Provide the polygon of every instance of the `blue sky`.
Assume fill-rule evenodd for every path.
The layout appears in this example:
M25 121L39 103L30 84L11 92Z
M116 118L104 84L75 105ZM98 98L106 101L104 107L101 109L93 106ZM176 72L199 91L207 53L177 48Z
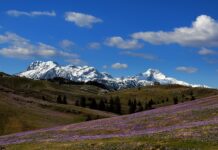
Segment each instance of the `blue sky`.
M44 1L32 0L1 0L0 5L0 71L13 74L25 70L30 63L35 60L52 60L57 62L62 65L70 64L95 66L98 70L109 72L115 77L122 76L133 75L151 68L156 68L165 74L190 83L205 84L214 87L218 87L218 14L217 10L218 2L214 0L184 0L180 1L170 0L148 0L144 1L140 0L94 0L90 1L66 0L57 1L49 0Z

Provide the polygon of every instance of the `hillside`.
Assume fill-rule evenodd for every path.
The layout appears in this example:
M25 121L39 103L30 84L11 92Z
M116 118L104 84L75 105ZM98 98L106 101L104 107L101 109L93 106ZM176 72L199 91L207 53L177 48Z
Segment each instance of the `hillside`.
M72 123L83 122L87 120L90 120L114 116L117 114L111 113L107 108L98 110L88 106L83 107L77 106L74 104L83 97L85 97L88 105L90 99L95 99L98 105L102 99L107 101L106 106L110 108L110 102L111 96L116 102L116 97L120 97L121 107L121 114L128 114L129 112L128 99L135 100L142 103L143 110L145 110L145 104L151 99L153 99L154 103L151 108L156 108L173 104L173 97L178 95L179 102L190 101L190 90L196 98L206 97L218 94L217 90L202 88L194 88L175 85L168 85L148 86L140 88L134 88L110 92L97 86L74 83L66 83L66 84L54 81L38 80L34 80L8 75L4 73L1 73L0 80L0 118L1 116L0 125L0 135L42 128L50 127ZM59 95L67 97L67 105L57 103L57 98ZM165 101L167 97L169 101Z
M104 90L95 86L89 85L59 85L59 84L46 81L36 81L28 79L17 77L10 76L2 73L5 76L0 76L0 135L30 130L60 125L72 123L81 122L88 120L103 118L108 117L115 116L115 114L87 108L82 108L74 105L76 99L78 99L82 96L93 97L98 97ZM57 104L56 100L58 95L66 95L68 104Z
M141 150L152 149L195 149L216 150L218 146L218 102L218 96L211 96L211 97L199 99L170 106L167 106L151 110L133 114L87 122L62 126L34 131L20 133L0 137L0 145L5 145L6 148L11 149L34 149L80 149L84 150L93 149L95 150L124 149L128 150L133 149ZM14 144L16 145L9 145Z
M173 99L176 97L178 99L178 103L181 103L187 101L191 101L193 97L195 99L196 99L210 96L218 94L218 90L214 89L204 88L198 87L194 88L185 86L177 85L158 85L154 86L147 86L139 88L123 89L124 90L113 91L106 94L109 100L111 98L109 97L114 97L118 96L120 99L122 106L122 113L125 114L129 113L129 108L128 104L129 100L134 101L134 99L137 103L140 102L145 109L145 104L147 104L151 99L154 103L151 108L156 108L169 105L173 105L174 103Z

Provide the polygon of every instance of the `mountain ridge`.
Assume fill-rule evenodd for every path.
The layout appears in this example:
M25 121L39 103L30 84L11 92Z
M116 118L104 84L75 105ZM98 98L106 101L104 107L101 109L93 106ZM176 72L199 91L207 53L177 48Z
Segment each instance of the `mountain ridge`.
M52 79L56 77L59 77L74 81L84 82L95 81L104 85L111 89L117 90L126 88L130 88L144 86L157 84L157 83L162 85L169 84L175 84L194 87L203 87L208 88L208 86L204 85L189 84L189 83L175 79L176 78L169 77L162 73L157 69L154 69L150 68L146 71L133 76L119 78L115 78L111 75L109 73L103 72L98 71L96 68L87 66L80 66L70 65L62 66L55 62L51 61L44 62L42 61L37 61L33 62L28 66L26 71L16 74L19 76L37 80L42 79Z

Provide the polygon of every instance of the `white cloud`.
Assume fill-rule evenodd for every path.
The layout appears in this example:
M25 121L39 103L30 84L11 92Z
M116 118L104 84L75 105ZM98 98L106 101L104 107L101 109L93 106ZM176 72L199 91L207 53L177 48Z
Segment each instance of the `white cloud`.
M155 60L159 59L155 56L151 54L140 53L136 53L128 51L120 53L123 54L133 57L137 57L142 58L146 60L152 60L150 61Z
M67 61L67 62L72 64L73 65L82 65L86 64L84 61L78 58L73 58L65 60Z
M66 21L75 23L77 26L82 27L86 27L90 28L94 25L92 24L99 23L103 22L103 20L94 16L87 14L76 12L66 12L65 15L65 19Z
M216 58L205 58L207 57L203 58L204 61L210 64L217 64L218 63L218 59Z
M14 10L8 10L6 13L10 16L16 17L23 16L27 16L31 17L38 16L52 16L52 17L56 16L56 15L55 11L49 11L51 12L47 11L33 11L29 12Z
M190 67L180 66L181 67L177 67L176 70L181 72L190 73L194 73L198 71L198 69L194 67Z
M70 49L75 46L75 43L72 41L65 39L61 41L60 40L59 46L60 44L60 47L67 50Z
M99 49L101 46L101 44L97 42L91 42L93 43L89 43L88 46L90 49Z
M218 46L218 22L209 16L205 15L202 15L197 17L195 21L193 22L191 27L182 27L176 28L172 31L168 32L163 31L153 32L145 31L147 32L138 32L131 35L135 39L140 39L153 44L170 44L174 43L185 46L206 47L213 47Z
M63 51L59 51L59 55L66 57L77 58L79 57L79 55L74 53L70 53Z
M103 69L107 69L109 67L107 65L103 65L102 67Z
M128 65L127 64L123 64L118 62L118 63L111 64L113 65L111 67L114 69L124 69L128 68Z
M218 52L216 52L216 51L204 48L198 51L199 56L200 55L211 55L218 54Z
M0 49L0 55L2 55L6 57L23 58L27 58L37 56L45 57L58 56L67 57L68 59L71 58L78 58L79 56L79 55L58 50L54 47L53 46L42 43L33 44L28 40L14 33L6 32L5 34L1 35L0 36L0 45L1 43L3 48Z
M56 53L56 49L53 47L49 45L42 43L35 44L31 44L30 41L14 33L7 32L3 35L0 35L0 44L4 44L5 47L0 49L0 54L9 57L13 57L26 58L35 55L42 56L46 57L55 55Z
M111 37L107 39L106 39L105 43L107 46L114 47L122 49L139 49L143 47L143 44L139 43L138 40L133 39L125 40L121 37L119 36L113 36L115 37Z

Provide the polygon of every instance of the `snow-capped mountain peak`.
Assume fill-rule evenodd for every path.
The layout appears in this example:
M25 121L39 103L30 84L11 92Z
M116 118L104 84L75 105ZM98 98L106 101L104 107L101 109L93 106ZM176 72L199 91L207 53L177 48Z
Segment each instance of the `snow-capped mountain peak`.
M41 61L34 61L36 62L32 62L27 69L27 71L30 70L34 70L40 68L44 68L42 69L47 68L52 68L56 66L58 66L58 64L56 62L50 61L45 62Z
M156 69L149 69L146 71L135 76L129 77L117 78L113 78L110 74L103 72L99 72L96 68L87 66L75 66L73 65L61 66L55 62L51 61L44 62L42 61L36 61L32 63L31 64L27 69L28 70L18 74L18 76L25 77L33 79L51 79L57 77L59 77L74 81L86 82L91 81L95 81L102 84L111 89L120 89L134 87L142 86L151 85L155 84L157 82L161 84L177 84L186 86L201 87L208 87L206 86L198 85L194 85L187 83L183 81L180 81L170 77L168 77Z

